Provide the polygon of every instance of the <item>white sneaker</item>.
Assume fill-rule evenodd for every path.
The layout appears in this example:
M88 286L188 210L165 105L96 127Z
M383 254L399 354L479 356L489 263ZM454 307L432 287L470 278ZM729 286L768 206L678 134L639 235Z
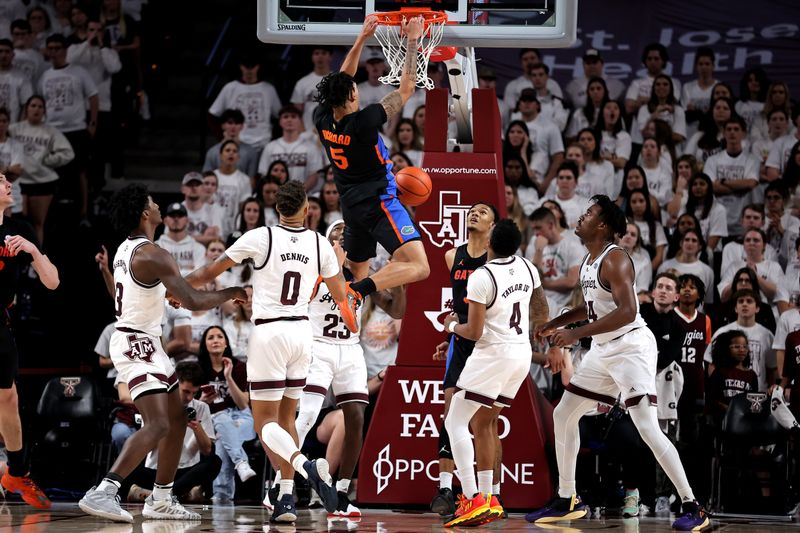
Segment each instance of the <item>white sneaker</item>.
M247 461L242 461L236 465L235 469L241 481L245 482L255 476L256 476L256 472L252 469Z
M661 496L656 498L655 508L654 512L657 514L670 513L670 501L668 497L664 496Z
M200 514L188 510L182 506L174 495L168 500L154 500L151 494L146 500L142 512L142 517L153 519L176 520L201 520Z
M128 512L120 507L119 498L115 489L110 487L102 491L93 486L79 502L80 509L91 515L109 519L118 522L122 522L133 523L133 516Z

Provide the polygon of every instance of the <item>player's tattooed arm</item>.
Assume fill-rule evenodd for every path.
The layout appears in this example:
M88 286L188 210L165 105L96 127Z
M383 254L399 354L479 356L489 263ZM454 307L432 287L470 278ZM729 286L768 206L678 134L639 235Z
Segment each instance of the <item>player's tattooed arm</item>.
M380 101L385 111L387 119L399 113L404 104L403 98L398 90L395 90L387 95Z
M549 307L544 289L541 285L534 289L530 301L530 316L534 329L538 326L545 324L549 319Z

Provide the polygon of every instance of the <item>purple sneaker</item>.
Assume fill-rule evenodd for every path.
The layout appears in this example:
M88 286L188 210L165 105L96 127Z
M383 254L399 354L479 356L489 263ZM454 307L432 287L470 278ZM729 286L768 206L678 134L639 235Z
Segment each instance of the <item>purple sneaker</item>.
M672 523L672 529L680 531L700 531L709 526L710 522L707 513L697 501L692 501L682 503L683 514Z
M574 495L568 498L556 497L544 507L526 514L525 518L528 522L537 523L546 523L572 520L582 518L588 513L588 507L583 503L578 495Z

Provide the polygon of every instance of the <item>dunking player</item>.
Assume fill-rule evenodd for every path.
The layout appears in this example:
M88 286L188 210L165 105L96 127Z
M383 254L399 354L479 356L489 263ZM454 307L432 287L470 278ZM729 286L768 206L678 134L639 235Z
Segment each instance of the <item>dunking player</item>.
M143 186L134 184L126 187L113 196L110 207L111 219L116 229L130 235L119 247L113 262L117 323L109 347L111 358L121 380L128 384L133 401L144 419L143 427L127 440L118 458L99 486L88 491L78 504L84 512L116 521L133 522L132 515L119 506L117 492L122 482L153 449L157 448L159 457L153 493L146 499L142 514L145 518L159 519L200 520L200 515L185 509L172 494L172 485L180 457L186 425L186 412L178 390L174 368L163 348L160 339L165 294L168 289L172 297L190 310L204 310L213 308L230 299L246 300L247 294L240 286L218 291L203 292L193 289L182 277L177 264L169 253L153 243L154 231L163 222L158 207Z
M446 521L445 527L479 525L503 516L503 508L491 493L497 434L494 422L502 408L509 406L529 372L532 352L529 333L529 314L537 327L549 319L547 300L536 268L527 259L514 255L521 242L521 234L515 223L507 218L496 223L490 235L487 263L469 277L467 289L469 304L467 324L460 324L456 314L449 315L444 322L447 330L455 335L476 341L473 353L467 360L457 384L459 390L452 398L449 412L445 420L459 477L463 488L455 514ZM477 484L472 464L477 454ZM475 438L475 451L471 443L470 426Z
M606 196L599 195L592 198L593 203L580 218L575 231L589 251L580 268L580 281L586 306L574 309L536 328L535 337L550 337L551 344L561 347L570 346L578 339L592 336L592 347L571 379L561 401L554 412L556 452L559 474L559 487L557 497L545 507L529 513L525 518L530 522L546 523L583 517L588 511L575 491L575 468L580 439L578 425L580 418L595 408L598 401L613 405L620 394L641 437L650 448L682 498L683 514L673 524L673 529L698 531L710 525L707 515L694 498L676 449L659 428L656 411L655 380L657 350L655 339L639 314L633 263L625 251L613 242L624 234L626 226L625 214ZM557 373L563 365L563 357L552 354L549 361L552 370ZM573 329L556 329L588 318L589 324Z
M325 460L310 461L299 451L295 423L296 407L307 378L311 357L312 327L308 320L309 302L317 279L321 276L331 293L333 302L339 305L342 319L350 331L357 332L354 316L345 302L347 290L340 268L345 254L338 246L334 247L317 233L302 227L309 207L303 183L290 180L278 190L276 208L280 217L278 226L258 228L247 232L214 262L190 274L186 279L195 286L202 286L233 266L251 258L256 266L253 276L253 320L255 325L248 346L247 372L250 383L250 396L256 429L269 449L281 458L281 489L270 520L277 522L293 522L296 518L292 482L295 470L308 479L321 498L327 511L336 512L338 501Z
M21 423L18 408L18 396L15 382L18 365L18 355L12 333L7 309L11 306L15 297L21 270L30 263L44 286L53 291L59 286L58 270L38 248L33 228L12 218L4 218L4 212L14 204L11 183L0 173L0 434L4 440L8 456L8 470L0 479L3 489L20 494L24 501L37 508L44 509L51 507L50 501L29 476L24 460Z
M445 253L445 260L451 277L453 310L462 324L467 323L468 314L467 287L468 279L473 272L486 263L491 230L499 219L498 211L493 205L485 203L477 203L470 208L467 217L468 241L464 244ZM431 501L431 510L447 517L455 512L455 502L452 490L452 482L454 466L449 437L444 421L449 411L451 399L456 390L456 385L467 359L471 354L475 345L474 341L451 334L449 341L442 342L436 347L435 360L447 360L443 385L445 402L439 440L439 492ZM499 474L497 470L501 453L499 438L496 443L498 454L498 460L495 464L496 484L491 488L494 495L499 495Z
M383 124L399 111L415 90L417 40L424 30L421 17L413 18L403 25L408 50L398 89L385 96L379 104L372 104L359 111L359 93L354 78L364 42L374 34L377 24L374 17L368 17L354 45L346 57L340 71L326 76L317 86L320 104L314 111L314 122L333 169L335 182L340 194L343 217L346 224L344 244L355 280L349 298L360 299L374 292L426 279L429 274L429 267L419 232L409 214L398 199L389 153L378 134ZM369 278L369 259L375 256L377 241L391 254L393 260Z

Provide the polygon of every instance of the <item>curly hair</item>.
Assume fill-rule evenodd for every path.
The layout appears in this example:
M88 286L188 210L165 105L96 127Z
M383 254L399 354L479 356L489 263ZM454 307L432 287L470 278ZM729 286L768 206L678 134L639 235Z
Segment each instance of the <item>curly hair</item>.
M114 229L123 233L130 233L139 226L143 211L147 208L149 201L149 194L147 189L144 185L138 184L131 184L118 191L111 199L109 205L110 220Z
M298 181L290 180L279 188L276 200L276 208L279 214L285 216L290 216L294 215L302 208L306 201L307 195L303 184Z
M316 100L321 106L340 107L344 106L354 87L354 78L345 72L334 72L327 75L317 84L316 89L318 94Z
M609 230L608 239L613 242L617 239L615 238L624 236L627 228L627 222L626 217L622 210L606 195L595 195L590 200L601 209L600 216L600 220L606 224Z
M507 218L497 221L491 233L490 238L489 245L498 257L509 257L515 254L521 243L522 238L520 230L513 220Z

